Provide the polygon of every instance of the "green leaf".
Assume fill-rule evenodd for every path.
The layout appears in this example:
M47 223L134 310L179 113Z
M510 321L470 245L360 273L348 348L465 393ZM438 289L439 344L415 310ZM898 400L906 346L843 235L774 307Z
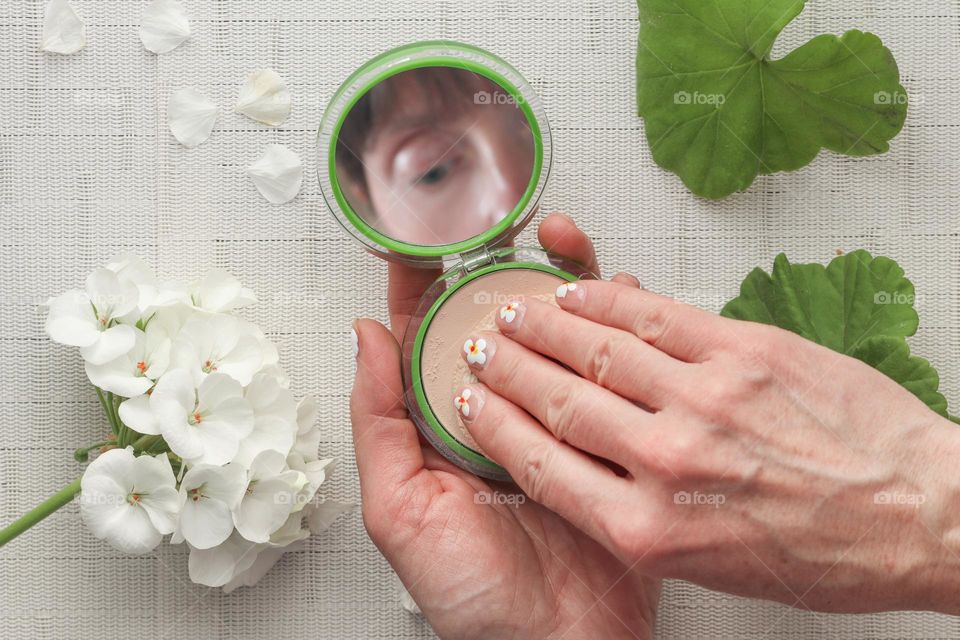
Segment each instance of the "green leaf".
M679 176L691 191L705 197L718 199L749 187L757 175L796 170L810 163L823 148L847 155L864 156L888 151L888 142L900 132L907 112L907 93L899 83L899 71L892 55L875 35L853 30L840 37L822 34L780 59L769 60L770 51L783 28L803 10L805 0L638 0L641 25L636 61L638 114L645 119L646 136L656 163Z
M867 251L859 250L832 260L827 267L817 264L791 264L783 253L776 257L771 275L758 268L753 270L742 284L740 296L727 304L721 313L728 317L776 325L848 356L861 341L874 336L909 336L915 333L919 320L913 307L914 288L895 261L882 257L872 257Z
M902 338L887 336L876 336L865 340L856 347L850 355L875 368L899 383L915 395L934 411L943 416L948 417L946 398L939 392L939 375L926 359L910 355L910 349Z
M756 267L741 284L739 296L726 304L720 313L725 317L773 325L796 333L812 341L869 364L905 387L940 415L948 416L946 399L939 392L939 375L926 360L911 355L905 339L916 332L920 320L914 308L914 287L897 263L889 258L872 256L863 249L835 258L825 267L819 264L791 264L784 254L777 255L771 275Z

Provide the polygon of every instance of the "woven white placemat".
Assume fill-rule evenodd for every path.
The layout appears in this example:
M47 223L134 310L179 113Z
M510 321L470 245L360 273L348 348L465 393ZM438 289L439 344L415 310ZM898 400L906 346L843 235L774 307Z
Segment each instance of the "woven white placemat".
M916 284L922 327L912 346L939 367L948 399L960 404L958 205L960 201L960 10L955 0L811 0L776 48L782 53L818 33L857 28L873 31L894 51L913 102L905 129L885 156L858 160L825 153L801 173L761 178L749 192L716 204L697 199L652 163L634 107L635 6L629 0L451 1L185 0L195 34L187 44L160 58L143 50L136 33L144 0L72 0L87 24L89 45L80 54L63 57L38 52L43 0L5 0L0 12L0 524L12 519L79 474L70 452L103 432L102 418L75 352L47 341L38 304L49 296L79 285L86 273L120 251L136 251L170 277L190 278L214 264L230 270L261 296L251 315L277 343L297 396L310 392L320 397L324 453L343 459L330 491L338 500L359 500L346 404L353 372L348 334L350 319L363 314L385 320L385 267L346 238L327 212L314 178L314 129L333 90L357 65L389 47L427 38L453 38L486 47L512 62L540 91L553 126L556 159L544 206L573 213L595 240L605 271L628 270L650 288L717 310L753 266L769 266L779 250L800 261L827 261L837 249L861 248L896 257ZM0 638L237 638L388 639L433 637L428 627L399 608L389 567L366 537L358 512L340 519L326 535L313 537L304 552L290 555L256 587L226 596L188 583L183 548L163 546L157 555L122 557L86 532L73 504L0 552ZM960 622L926 613L827 617L708 592L684 583L670 583L664 594L659 629L660 638L960 638ZM267 129L231 112L239 85L250 70L270 66L286 78L295 97L293 116L280 130ZM270 142L287 144L305 159L306 177L300 198L283 207L268 206L243 173ZM194 151L178 146L166 128L166 101L172 90L195 85L224 108L211 139Z

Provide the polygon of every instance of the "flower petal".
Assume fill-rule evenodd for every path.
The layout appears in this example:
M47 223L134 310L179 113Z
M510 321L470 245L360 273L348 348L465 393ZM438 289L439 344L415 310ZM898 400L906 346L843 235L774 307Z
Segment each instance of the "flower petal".
M265 69L252 72L241 89L235 109L238 112L264 124L275 126L282 124L289 116L291 108L291 96L282 78L274 71L270 69Z
M61 54L72 54L83 48L86 42L84 24L67 0L50 0L46 7L40 45L41 50Z
M356 506L350 503L343 503L332 500L325 500L317 504L312 504L306 509L307 521L310 531L315 534L323 531L330 527L335 520L342 514L352 511Z
M297 154L284 146L275 144L269 144L266 149L263 156L247 168L247 173L263 197L273 204L281 204L292 200L300 191L303 175L302 162Z
M188 564L190 577L193 582L211 587L218 587L227 583L236 575L244 572L251 567L258 557L259 545L248 542L236 533L219 545L208 549L191 548Z
M119 416L125 425L141 434L150 435L161 435L160 426L150 406L150 396L145 394L124 400L119 407Z
M140 30L140 38L145 48L150 51L157 54L169 52L178 46L190 36L190 27L186 12L182 4L176 0L153 0L144 10Z
M134 348L136 340L136 335L133 327L126 325L115 325L106 330L99 333L97 340L91 344L80 348L80 353L86 362L97 365L105 363L124 355Z
M54 342L71 346L84 347L92 344L98 340L100 334L94 312L89 299L85 292L77 290L70 290L58 297L49 299L47 303L49 310L45 325L45 330Z
M211 133L217 118L218 108L209 98L192 88L184 88L171 95L168 107L168 118L170 130L176 139L183 145L189 148L194 148L206 141Z
M185 540L191 545L199 549L206 549L217 546L226 540L234 528L230 509L224 502L215 499L201 498L195 501L189 498L183 503L179 524L179 528Z

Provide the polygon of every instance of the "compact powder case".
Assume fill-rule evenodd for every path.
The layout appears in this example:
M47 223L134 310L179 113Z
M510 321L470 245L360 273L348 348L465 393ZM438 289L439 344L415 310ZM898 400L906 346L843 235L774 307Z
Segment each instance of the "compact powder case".
M481 49L448 40L410 44L381 54L353 73L333 96L318 131L319 182L327 204L343 228L374 255L417 267L442 269L442 274L424 294L404 334L403 345L405 400L411 417L425 438L448 459L468 471L490 479L510 480L505 470L486 456L459 419L453 398L463 384L476 381L460 354L466 339L480 330L495 330L494 313L507 303L535 297L554 304L554 292L561 283L595 275L569 260L537 249L512 247L512 240L534 216L550 171L552 152L550 128L539 98L523 77L505 61Z

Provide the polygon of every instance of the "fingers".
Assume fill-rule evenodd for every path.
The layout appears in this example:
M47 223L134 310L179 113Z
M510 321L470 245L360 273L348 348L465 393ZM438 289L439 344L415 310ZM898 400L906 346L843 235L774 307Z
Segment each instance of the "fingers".
M390 317L391 330L398 343L402 339L411 317L415 312L419 305L421 298L426 291L440 275L441 270L416 267L400 263L392 262L388 266L388 305Z
M564 290L558 289L557 302L562 309L592 321L629 332L677 359L689 362L703 362L714 352L728 345L734 338L727 320L697 308L645 290L625 286L616 282L584 280L569 284Z
M627 457L637 437L637 432L652 416L629 401L576 375L555 362L548 360L517 343L492 333L483 333L466 341L462 354L475 375L495 393L528 412L560 440L567 442L580 449L627 467Z
M620 507L615 502L621 499L628 485L605 466L565 443L557 441L524 411L480 383L463 388L457 397L465 398L466 412L461 406L460 413L465 424L484 452L506 469L517 484L531 499L558 513L593 537L601 536L598 514Z
M502 334L534 351L567 365L583 377L621 396L655 409L662 409L674 392L689 376L689 365L673 358L629 333L570 314L550 304L534 299L522 302L510 303L501 308L496 315L496 322Z
M577 227L573 220L564 214L554 213L546 217L541 223L538 230L538 236L541 244L545 250L568 258L582 265L594 274L600 273L593 244L589 237Z
M376 504L391 495L399 485L412 477L425 466L415 425L408 419L403 398L400 349L395 339L383 325L371 320L357 320L355 325L358 341L356 376L351 398L351 414L356 457L364 499Z

